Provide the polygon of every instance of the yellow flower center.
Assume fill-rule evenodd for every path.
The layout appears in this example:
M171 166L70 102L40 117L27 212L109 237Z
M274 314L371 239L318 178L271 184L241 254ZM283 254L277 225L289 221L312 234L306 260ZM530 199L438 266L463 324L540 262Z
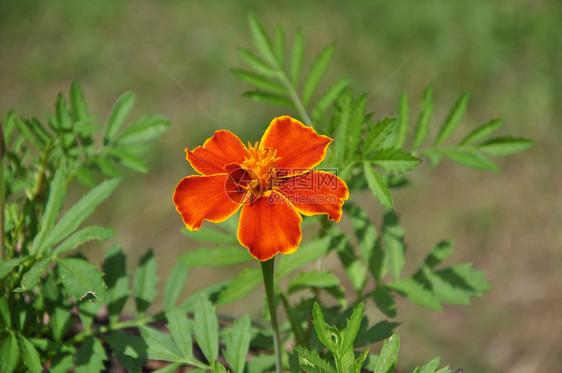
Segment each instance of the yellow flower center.
M244 160L241 166L244 169L248 171L252 179L248 186L253 196L257 198L262 197L267 191L276 187L276 179L277 171L274 163L282 158L277 157L277 150L270 148L259 148L257 142L253 147L250 143L248 147L250 156Z

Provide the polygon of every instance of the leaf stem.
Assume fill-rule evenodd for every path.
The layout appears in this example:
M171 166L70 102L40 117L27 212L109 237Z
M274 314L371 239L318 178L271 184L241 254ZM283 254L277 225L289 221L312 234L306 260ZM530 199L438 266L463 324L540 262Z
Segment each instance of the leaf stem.
M279 327L277 317L275 297L274 286L274 258L261 262L265 291L268 303L268 304L273 332L274 346L276 361L276 373L281 373L282 369L282 359L280 342L279 331Z
M280 80L287 90L289 94L295 105L297 111L298 111L304 122L308 126L312 126L312 121L309 116L303 103L297 93L295 89L283 70L279 67L280 76Z

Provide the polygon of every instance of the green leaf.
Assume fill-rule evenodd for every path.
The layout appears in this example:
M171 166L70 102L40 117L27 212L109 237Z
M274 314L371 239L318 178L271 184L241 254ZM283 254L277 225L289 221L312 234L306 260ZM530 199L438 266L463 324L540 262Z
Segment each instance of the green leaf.
M115 158L118 163L134 171L142 173L146 173L148 171L148 167L146 163L143 159L136 155L123 149L119 148L107 148L107 154Z
M435 371L438 367L440 362L440 358L438 357L426 364L420 368L416 368L413 373L434 373Z
M141 367L147 363L147 346L143 339L134 335L126 334L119 330L112 330L110 334L105 336L104 339L111 349L112 355L114 353L118 360L128 372L138 373L142 372Z
M478 148L484 152L493 156L504 156L514 154L522 151L532 146L534 143L533 141L528 139L508 136L491 139L478 145Z
M321 51L312 65L305 79L302 90L302 94L303 104L306 106L310 100L313 94L325 73L333 55L334 47L333 43L326 47Z
M400 149L404 147L407 137L409 129L409 105L407 95L402 91L400 98L399 109L399 113L397 121L398 125L397 130L395 146L396 149Z
M349 85L350 79L344 78L335 82L320 98L316 104L312 112L312 117L314 122L318 122L321 118L324 113L337 99L344 90Z
M32 248L32 253L41 253L45 251L46 247L45 243L51 232L54 226L62 205L66 191L65 185L66 177L66 170L63 168L59 168L56 172L51 182L48 200L40 223L41 229L33 241Z
M467 103L469 97L468 93L464 93L455 103L448 115L439 132L436 138L434 143L434 147L438 146L445 140L450 137L457 127L465 112Z
M171 334L174 341L182 352L182 356L193 358L193 344L191 336L192 332L190 327L190 323L186 312L178 308L173 308L166 311L167 327Z
M280 67L284 67L285 45L285 35L283 29L281 25L278 25L275 30L275 38L274 49L275 55Z
M253 69L260 73L271 76L277 76L278 70L274 69L254 54L245 48L239 47L238 49L239 53L246 63Z
M230 265L249 261L253 259L247 249L236 246L220 246L212 248L200 248L194 251L187 251L177 260L181 263L183 263L190 268L209 267L217 267Z
M347 138L348 144L346 147L348 149L357 149L362 134L363 124L366 119L365 111L366 111L367 98L368 98L366 94L363 94L357 99L353 105L348 125L349 127L348 131L349 133Z
M388 148L390 149L383 149L377 152L370 160L376 165L380 166L388 172L394 173L398 173L402 174L406 172L411 170L420 163L420 159L413 156L410 153L404 152L398 149Z
M251 321L248 315L244 315L239 319L235 321L232 327L226 330L226 336L225 341L226 349L223 353L227 362L233 373L243 373L245 367L250 345L251 333Z
M390 208L393 206L393 201L390 192L384 179L380 174L376 172L369 162L366 161L363 163L365 176L369 187L374 196L376 197L383 206Z
M414 136L412 148L414 149L418 148L428 135L429 131L429 126L431 117L433 113L433 107L432 86L428 85L424 92L424 97L422 103L422 108L419 115Z
M96 266L82 259L74 258L57 258L58 270L61 281L69 296L73 296L78 301L88 296L93 296L97 302L105 302L105 285L102 279L103 274L98 270Z
M354 362L352 367L351 368L350 373L361 373L363 365L368 355L369 351L369 349L365 349L360 355Z
M255 90L257 91L253 91L243 92L242 96L259 103L264 103L281 106L292 108L294 108L294 104L292 100L291 100L285 96L266 92Z
M80 246L89 241L94 240L98 240L102 242L114 237L116 233L110 228L95 226L89 226L91 227L86 227L76 232L70 236L65 240L54 250L54 254L61 254L68 251L72 250Z
M442 311L442 308L440 304L438 299L432 294L432 292L424 288L422 285L411 278L400 280L387 285L388 287L400 293L413 303L414 303L423 307L437 311Z
M18 266L21 262L28 258L29 257L17 257L19 258L15 258L6 260L0 260L0 280L2 279L7 275L11 273L14 268Z
M349 242L349 238L339 232L338 234L334 236L334 244L338 253L339 258L343 265L347 275L354 288L357 292L361 292L367 280L367 270L356 255L354 248Z
M443 153L441 153L438 149L432 148L427 148L429 149L424 149L420 151L421 154L429 159L431 167L434 167L441 162Z
M375 227L369 220L367 212L358 206L348 203L346 203L347 209L351 218L353 230L363 259L365 263L369 263L377 240L377 232Z
M93 173L88 167L82 166L81 165L74 173L78 181L82 184L90 188L91 188L95 187L96 183L96 181L95 177Z
M220 306L231 303L245 296L262 282L262 276L260 270L253 268L244 268L242 272L220 293L216 304Z
M471 296L480 296L485 292L490 291L492 288L491 284L485 279L483 271L475 270L471 269L472 263L468 262L435 272L436 275L453 286L463 289L463 291Z
M114 179L105 181L82 197L77 203L68 210L58 222L46 239L45 244L40 246L47 248L55 244L64 239L78 228L79 225L91 215L98 205L106 199L113 192L119 181L118 179Z
M231 234L207 227L203 227L202 229L195 231L189 231L185 226L182 230L182 232L191 239L197 241L201 242L218 244L220 246L224 244L237 244L238 242L236 235Z
M185 284L188 274L188 266L183 263L179 262L174 267L171 272L167 280L165 285L163 297L164 309L167 310L173 308Z
M34 133L29 121L25 121L15 116L14 120L16 125L20 132L27 141L39 152L43 152L45 148L45 144L39 137L36 133Z
M105 350L100 340L91 336L86 336L78 351L76 358L76 373L97 373L102 371L106 368L104 366L104 361L107 361Z
M491 161L483 155L477 150L473 148L466 148L456 147L441 150L443 154L452 160L458 163L475 169L486 170L499 171L499 168Z
M2 295L1 297L0 295L0 321L2 321L4 326L8 329L8 330L12 328L12 318L10 309L10 305L9 305L7 300L6 295Z
M458 145L464 145L472 143L476 141L481 140L489 136L503 125L503 120L499 119L493 119L487 123L477 128L467 135Z
M84 97L83 92L80 86L76 81L72 81L70 88L69 96L71 109L72 113L72 117L74 121L77 121L88 118L89 115L86 103Z
M74 354L70 353L57 352L53 358L52 357L51 364L50 373L67 373L74 369Z
M0 367L2 372L12 372L16 369L20 356L20 351L18 346L18 342L13 332L9 331L8 333L0 333Z
M394 211L388 211L384 213L383 224L383 233L382 231L383 240L391 272L393 276L394 280L398 280L405 263L405 256L404 229L399 224L398 217Z
M141 336L147 347L146 351L149 359L157 360L161 360L173 362L183 360L183 361L187 360L184 356L176 344L172 341L171 337L167 334L146 326L140 326L139 329Z
M285 87L274 81L264 76L254 73L238 69L231 69L231 72L238 78L243 81L253 85L262 90L266 91L270 91L275 93L286 94L287 92Z
M377 364L374 370L374 373L393 373L395 369L398 357L398 353L400 345L399 337L398 333L395 332L389 339L385 341L377 362Z
M299 29L296 34L293 43L292 51L291 56L291 64L290 68L291 74L291 82L295 89L298 85L302 64L304 52L304 37L301 29Z
M338 118L338 122L336 130L335 147L334 151L335 153L336 162L340 162L343 161L347 154L346 153L348 143L347 139L349 135L349 129L348 125L352 112L351 113L353 94L351 89L347 89L342 94L338 101L339 114Z
M27 339L21 335L19 337L19 344L22 360L30 372L42 372L43 369L39 355L33 344Z
M454 246L454 241L449 240L447 241L443 241L437 244L431 251L426 258L423 265L429 268L433 268L446 259L451 255L452 255Z
M135 299L138 314L142 314L146 311L157 295L156 284L157 286L157 265L152 250L149 250L140 260L134 276L133 287L133 292Z
M130 293L129 286L129 279L126 267L126 258L122 251L121 247L116 243L109 248L106 252L103 264L104 279L108 288L106 292L106 302L110 321L110 325L112 325L119 320L118 319Z
M249 16L249 21L250 31L254 40L254 44L257 49L262 56L273 66L277 66L278 65L272 45L270 40L261 24L254 15L250 13Z
M305 372L334 373L338 372L327 362L323 359L314 351L309 350L303 346L296 345L293 347L299 356L299 362L302 368ZM315 368L315 370L309 370L309 368Z
M372 293L373 301L374 299L375 304L379 310L389 317L395 317L397 314L397 307L396 302L394 298L390 292L383 286L377 286Z
M125 119L134 105L135 97L133 93L129 91L127 91L120 96L115 103L106 121L104 133L104 139L106 143L114 140L117 136L117 132L120 130L124 123Z
M395 126L397 122L397 120L393 118L385 118L379 121L375 124L368 122L370 123L367 130L367 135L363 145L362 157L364 158L377 149L391 133Z
M174 373L184 364L180 363L173 363L154 371L154 373ZM202 371L198 368L190 370L193 373L198 373ZM204 369L203 372L205 372Z
M26 291L32 290L38 283L43 273L53 258L47 258L40 261L35 262L31 268L25 273L22 279L21 284L23 290Z
M57 96L57 100L55 104L56 116L56 122L59 129L72 129L72 123L65 98L60 92Z
M339 336L335 334L333 330L326 324L323 313L320 307L316 301L313 307L313 318L312 322L317 335L321 343L331 352L335 355L338 354L338 344Z
M353 312L351 317L347 320L347 324L346 328L342 333L342 338L343 340L339 350L340 355L342 355L353 349L353 344L358 333L363 316L364 308L364 303L360 302L356 307Z
M218 356L218 322L215 308L208 299L207 299L202 296L197 301L194 312L194 334L198 344L207 360L211 362L215 361Z
M326 236L326 237L312 241L302 245L294 254L282 256L279 260L276 272L276 278L278 279L314 260L324 256L329 250L331 242L331 237Z
M289 281L289 288L288 293L291 294L304 289L311 288L327 288L339 285L339 278L332 273L327 271L319 271L313 270L308 272L302 272L298 275Z
M141 117L125 127L119 136L117 143L122 146L136 144L142 142L146 142L159 136L164 132L165 132L170 125L170 121L161 116L155 115L147 115Z

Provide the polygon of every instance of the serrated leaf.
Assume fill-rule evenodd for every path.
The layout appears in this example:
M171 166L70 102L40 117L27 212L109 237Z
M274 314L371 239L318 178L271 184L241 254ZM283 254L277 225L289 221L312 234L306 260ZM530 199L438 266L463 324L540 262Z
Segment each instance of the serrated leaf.
M327 69L333 55L334 48L334 44L330 44L321 51L312 65L304 81L302 92L302 96L303 104L306 106L310 100Z
M354 362L351 368L350 373L361 373L362 368L365 361L368 355L369 351L369 349L365 349L360 355Z
M134 171L142 173L146 173L148 171L148 167L146 163L143 159L136 155L128 151L121 148L108 148L107 152L110 156L115 157L118 163Z
M486 170L499 171L499 169L496 165L477 150L473 148L463 147L454 147L456 148L441 149L442 153L450 159L458 163L475 169Z
M377 286L372 293L373 301L374 299L375 304L379 310L389 317L395 317L397 314L397 305L395 300L391 293L383 286Z
M157 265L152 250L149 250L140 260L134 276L133 285L133 292L135 299L138 314L142 314L146 311L157 295L156 284L157 286Z
M517 153L522 151L532 146L534 143L533 141L528 139L508 136L491 139L478 145L478 148L484 152L493 156L505 156Z
M395 147L397 149L401 149L405 144L409 129L409 105L407 95L402 91L400 98L397 123L398 123L397 128Z
M413 156L409 153L396 149L390 148L388 149L383 149L374 154L374 155L370 160L375 164L392 173L398 173L402 174L413 169L420 163L420 159Z
M104 337L105 342L110 346L112 354L116 356L121 365L128 371L126 372L140 373L142 365L146 364L147 360L147 351L146 353L147 346L143 339L134 335L126 334L119 330L112 330L110 334Z
M180 262L186 264L189 268L210 267L214 267L225 266L249 261L253 259L247 249L236 246L219 246L212 248L200 248L194 251L187 251L177 260Z
M155 115L147 115L141 117L125 127L119 136L117 143L120 145L127 145L136 144L142 142L146 142L159 136L164 132L165 132L170 125L170 121L161 116Z
M117 185L119 181L118 179L114 179L105 181L89 192L85 195L63 215L46 239L44 245L39 246L41 249L50 247L64 239L78 228L79 225L90 216L99 204L100 204L110 195Z
M2 372L12 372L16 369L20 356L20 351L18 346L18 342L13 332L10 331L7 333L4 332L0 334L0 367Z
M193 331L198 344L207 360L211 362L215 361L218 356L218 322L216 314L216 310L209 300L201 296L197 301L194 312L194 326Z
M291 82L295 90L298 85L302 64L304 52L304 37L301 29L299 29L296 34L293 43L292 51L291 56L291 64L290 68L291 74Z
M239 319L235 321L232 327L226 330L226 336L225 341L226 349L223 353L228 364L233 373L243 373L246 363L247 356L249 351L251 335L251 321L248 315L244 315Z
M370 189L373 194L379 201L383 206L390 208L393 206L393 201L390 192L384 179L380 174L376 172L369 162L365 161L363 164L364 171L367 182Z
M171 334L174 341L182 353L182 356L189 357L193 357L193 344L191 336L192 332L186 312L178 308L173 308L166 311L167 327Z
M76 81L72 81L69 94L72 117L74 121L78 121L82 119L88 118L88 111L86 103L84 97L83 92L80 86Z
M42 260L35 262L32 266L24 275L21 282L21 286L24 291L32 290L39 281L43 273L53 258L47 258Z
M45 143L43 143L41 139L33 132L29 123L29 122L22 120L21 118L15 117L14 120L16 125L20 132L28 143L32 145L38 152L43 152L45 148Z
M115 232L110 228L95 226L89 226L91 227L86 227L76 232L70 236L59 245L58 245L54 251L54 254L61 254L68 251L72 250L78 247L91 240L98 240L102 242L111 238L115 237Z
M355 236L357 239L358 245L363 259L365 263L369 263L372 255L377 238L377 232L375 226L370 222L366 211L358 206L353 204L347 203L347 210L352 221L352 225Z
M422 108L419 115L414 136L412 148L417 149L426 138L429 132L429 126L431 117L433 113L433 105L432 86L428 85L424 92L424 97L422 103Z
M344 78L337 81L333 84L330 87L320 98L316 104L312 112L312 117L314 122L318 122L321 118L324 113L328 108L331 105L336 101L339 96L345 89L349 85L350 79Z
M429 268L433 268L446 259L453 253L454 244L454 240L449 240L445 241L440 241L431 251L426 258L423 265Z
M271 76L277 76L278 70L274 69L254 54L245 48L239 47L238 49L239 53L246 63L253 69L260 73Z
M284 31L281 25L278 25L275 30L275 38L274 49L275 55L281 69L284 65L285 47L285 36Z
M367 135L363 145L362 153L362 157L366 157L372 152L376 150L378 146L384 142L384 141L390 134L394 128L397 122L396 118L385 118L379 121L375 124L369 121L369 125L367 129Z
M270 40L261 24L254 15L250 13L249 16L249 25L250 29L254 42L255 47L266 60L273 66L277 66L278 64L276 60L275 54Z
M287 90L283 86L276 82L264 76L254 73L238 69L231 69L231 72L238 78L243 81L253 85L262 90L266 91L270 91L274 93L286 94Z
M16 267L23 261L28 258L27 256L25 257L21 257L5 260L0 260L0 280L4 278L7 275L12 272L12 270Z
M356 256L354 248L350 243L348 237L341 234L334 237L334 244L338 253L339 258L343 265L346 273L355 290L361 292L367 280L367 270L360 261L358 257Z
M100 340L91 336L86 336L78 351L76 358L76 373L97 373L102 371L105 369L104 362L107 358L104 348Z
M126 258L118 244L113 244L106 252L103 264L104 280L108 288L106 291L106 302L110 321L110 325L112 325L119 320L118 319L130 293L129 288L129 279L126 267Z
M29 371L30 372L42 372L42 368L43 369L39 355L37 351L31 342L23 336L19 335L19 344L22 360Z
M405 264L405 256L404 229L399 224L398 217L394 211L388 211L384 214L383 223L383 230L382 234L384 245L387 255L390 270L393 276L394 280L399 280L401 272Z
M450 137L457 127L460 121L464 115L469 96L468 93L464 93L455 103L438 133L434 143L434 147L438 146L445 140Z
M364 307L364 303L362 302L356 306L351 316L347 321L346 329L342 333L342 338L343 340L339 350L340 355L342 355L353 349L353 344L357 335L359 331L360 325L363 318Z
M147 346L146 351L149 359L169 361L173 362L182 360L186 360L182 353L176 344L172 341L171 337L167 334L150 327L144 326L140 326L139 329L142 338Z
M367 98L368 98L366 94L363 94L357 99L353 105L351 114L349 120L349 128L348 132L349 132L347 140L348 142L347 149L357 149L362 134L363 124L366 119L365 111L366 111Z
M256 102L265 103L275 105L283 106L291 108L294 108L294 104L290 99L285 96L277 94L260 91L250 91L242 93L242 96L247 98Z
M331 237L326 236L326 237L312 241L302 245L294 254L282 256L279 260L276 271L276 278L278 279L286 275L308 263L325 255L329 250L331 242Z
M491 290L492 288L491 284L485 279L483 271L471 269L472 263L468 262L435 272L436 275L440 277L445 281L456 287L461 288L468 294L472 296L481 296L482 293Z
M336 161L339 162L343 161L346 155L347 145L348 145L347 140L349 134L349 130L348 123L351 116L352 101L353 95L351 89L346 89L338 101L339 114L338 118L338 122L336 130L334 149Z
M377 364L373 372L376 373L393 373L396 366L398 357L398 353L400 345L399 337L398 333L394 333L389 339L385 341L377 362Z
M426 308L441 312L442 308L438 300L430 290L425 289L422 285L411 278L407 278L388 284L388 287L402 294L411 302Z
M318 271L314 270L307 272L302 272L298 275L289 281L289 288L288 293L291 294L298 291L309 288L327 288L339 285L339 278L332 273L327 271Z
M171 272L167 280L165 285L163 297L164 309L167 310L173 308L185 284L188 274L188 266L183 263L179 262L174 267Z
M56 172L51 182L47 204L40 222L41 229L34 239L32 246L32 253L42 253L46 248L45 242L46 242L55 225L56 219L61 209L62 204L66 191L65 183L66 177L64 168L59 168Z
M78 302L86 297L92 296L97 302L105 302L105 291L106 287L102 279L103 274L98 270L96 266L82 259L74 258L57 258L58 270L61 281L69 296L73 296Z
M244 270L220 293L216 304L220 306L231 303L245 296L262 282L262 276L260 270L253 268L244 268Z
M125 119L134 105L135 97L131 91L127 91L122 94L117 100L114 105L106 121L104 132L104 140L107 142L113 141L117 136L117 132L120 130L124 123Z
M336 336L333 331L325 322L324 315L320 307L316 301L313 307L313 318L312 322L317 335L321 343L331 352L335 355L338 354L338 342L339 336Z
M416 368L414 372L415 373L434 373L435 371L438 367L440 362L440 358L438 357L426 364L420 368Z
M487 123L477 128L467 135L458 145L464 145L472 143L476 141L481 140L489 136L503 125L504 121L500 119L493 119Z
M305 370L305 372L315 372L332 373L336 373L336 371L328 362L323 359L314 351L309 350L303 346L295 345L294 349L299 356L299 361L301 368ZM316 368L316 370L312 371L308 368Z

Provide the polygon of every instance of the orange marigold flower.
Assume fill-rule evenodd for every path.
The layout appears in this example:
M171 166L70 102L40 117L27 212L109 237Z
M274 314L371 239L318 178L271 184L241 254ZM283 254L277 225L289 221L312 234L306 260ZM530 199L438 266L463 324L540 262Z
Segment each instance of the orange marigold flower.
M187 176L177 184L173 197L173 201L188 230L198 230L204 220L219 223L232 216L241 207L237 236L241 244L249 249L252 256L261 261L270 259L279 252L288 254L296 251L302 238L301 224L303 215L327 214L330 219L337 222L341 219L343 202L350 196L344 180L331 173L311 170L324 159L328 145L334 140L317 134L315 130L288 116L283 116L273 119L259 143L246 147L236 135L226 130L219 130L201 146L192 151L186 150L186 158L194 169L202 175Z

